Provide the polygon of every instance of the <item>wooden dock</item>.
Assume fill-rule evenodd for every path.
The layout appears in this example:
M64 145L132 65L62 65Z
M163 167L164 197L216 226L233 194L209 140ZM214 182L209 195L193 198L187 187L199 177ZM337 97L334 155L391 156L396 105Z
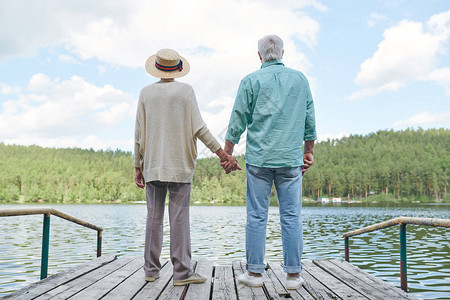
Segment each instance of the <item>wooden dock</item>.
M303 262L303 270L301 274L305 281L303 287L295 291L285 289L285 276L280 262L269 262L263 277L264 281L264 286L260 288L251 288L237 282L237 276L245 271L245 263L240 261L234 261L227 266L214 266L212 261L199 261L194 263L195 271L209 278L206 283L174 287L172 283L172 265L170 261L165 261L160 273L160 278L153 282L144 281L143 258L127 256L118 258L114 256L103 256L30 285L6 296L2 299L146 299L170 300L175 299L212 300L221 299L225 300L272 299L415 299L400 289L372 276L360 269L342 260L326 260L307 262Z

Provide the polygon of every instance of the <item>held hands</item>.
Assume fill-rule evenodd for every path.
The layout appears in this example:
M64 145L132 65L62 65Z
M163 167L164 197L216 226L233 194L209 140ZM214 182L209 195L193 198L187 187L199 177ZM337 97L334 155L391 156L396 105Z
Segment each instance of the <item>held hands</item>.
M310 166L314 164L313 154L311 153L304 153L303 156L304 165L302 167L302 175L307 172Z
M241 168L238 164L238 163L237 159L230 155L226 154L226 157L220 160L220 164L227 174L231 173L232 171L241 170Z
M220 159L220 164L227 174L231 173L233 171L237 170L241 170L241 168L238 164L237 160L232 156L226 152L221 148L216 153L217 155Z

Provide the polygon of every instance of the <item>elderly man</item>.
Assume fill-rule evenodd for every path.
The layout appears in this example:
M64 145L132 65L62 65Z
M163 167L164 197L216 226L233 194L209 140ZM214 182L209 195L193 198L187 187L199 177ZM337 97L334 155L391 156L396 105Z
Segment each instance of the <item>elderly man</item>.
M313 163L314 142L316 138L314 108L313 101L307 79L301 72L285 67L281 60L284 53L282 40L277 35L268 35L258 41L258 53L262 63L261 69L248 75L241 81L232 111L226 136L225 152L232 154L234 145L238 143L241 135L247 127L247 138L246 149L247 197L246 248L247 271L238 277L240 282L252 287L263 286L262 274L265 268L264 261L267 219L272 185L275 184L279 204L284 262L283 268L287 275L286 285L288 289L298 289L304 282L300 276L303 242L301 212L302 198L302 176ZM220 164L229 171L233 169L227 161ZM301 146L305 140L304 153Z
M136 172L135 182L138 187L143 188L146 184L147 215L144 257L145 280L151 282L158 279L161 266L159 258L161 253L163 237L163 223L166 195L169 191L170 253L173 269L173 285L177 286L192 283L203 283L207 278L193 272L191 264L191 251L189 211L191 183L195 167L197 153L196 142L198 137L212 152L217 154L221 160L227 162L234 169L240 169L235 159L224 152L217 141L208 129L201 117L194 92L191 86L174 80L187 74L190 69L189 62L172 49L162 49L148 59L146 63L146 69L149 74L162 80L142 88L140 93L136 117L134 163Z

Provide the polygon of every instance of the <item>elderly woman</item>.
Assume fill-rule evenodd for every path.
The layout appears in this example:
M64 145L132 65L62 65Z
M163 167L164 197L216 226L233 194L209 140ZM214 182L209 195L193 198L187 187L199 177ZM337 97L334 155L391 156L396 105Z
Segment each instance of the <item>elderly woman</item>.
M171 261L173 265L173 285L183 285L191 283L203 283L207 278L193 272L191 264L191 251L189 211L191 183L195 167L197 152L196 142L198 138L214 153L224 162L234 165L234 168L239 168L235 159L224 151L208 129L201 116L193 89L190 85L173 80L187 74L190 69L189 62L172 49L162 49L148 59L145 66L149 74L162 80L145 87L141 90L136 117L135 136L135 180L137 187L146 188L147 214L144 261L145 281L154 281L158 278L161 266L159 258L161 253L163 236L163 223L166 195L169 191L170 251Z

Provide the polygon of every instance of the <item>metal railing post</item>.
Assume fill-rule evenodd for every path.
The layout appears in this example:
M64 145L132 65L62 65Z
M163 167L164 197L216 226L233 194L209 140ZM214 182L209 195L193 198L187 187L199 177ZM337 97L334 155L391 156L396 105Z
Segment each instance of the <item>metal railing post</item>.
M102 252L102 230L98 230L100 231L97 231L97 257L100 257Z
M349 261L349 237L345 237L344 243L345 245L345 259L348 263Z
M40 278L41 280L47 277L48 267L49 248L50 228L50 214L48 213L44 214L43 223L43 235L42 244L41 265L41 271Z
M407 261L406 240L406 224L400 224L400 265L401 285L401 289L407 292Z

